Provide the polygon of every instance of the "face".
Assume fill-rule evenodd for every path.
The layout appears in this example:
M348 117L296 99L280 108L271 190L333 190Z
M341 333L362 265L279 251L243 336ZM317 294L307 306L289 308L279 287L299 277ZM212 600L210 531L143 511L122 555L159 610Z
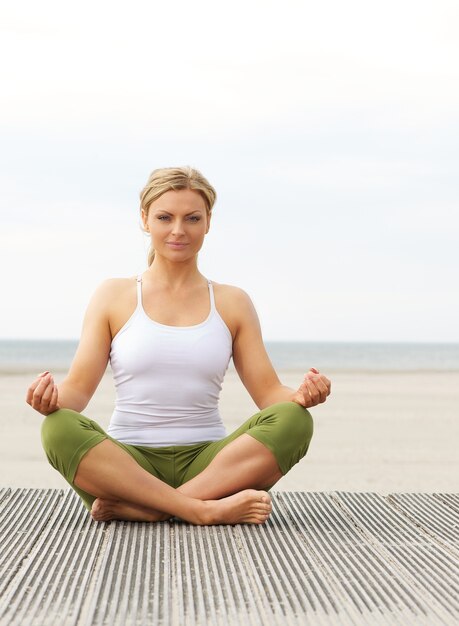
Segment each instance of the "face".
M142 208L142 220L145 228L150 234L155 254L163 256L171 260L178 260L182 261L191 258L196 255L202 246L205 234L209 231L210 217L207 212L205 201L197 191L187 190L167 191L151 204L147 216Z

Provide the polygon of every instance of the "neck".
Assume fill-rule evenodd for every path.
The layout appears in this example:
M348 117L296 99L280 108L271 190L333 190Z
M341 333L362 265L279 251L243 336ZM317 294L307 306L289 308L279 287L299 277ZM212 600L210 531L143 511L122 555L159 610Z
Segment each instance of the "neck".
M166 285L170 288L179 288L183 286L201 282L204 278L197 268L197 258L181 263L173 262L167 260L160 256L155 256L154 260L144 275L157 283Z

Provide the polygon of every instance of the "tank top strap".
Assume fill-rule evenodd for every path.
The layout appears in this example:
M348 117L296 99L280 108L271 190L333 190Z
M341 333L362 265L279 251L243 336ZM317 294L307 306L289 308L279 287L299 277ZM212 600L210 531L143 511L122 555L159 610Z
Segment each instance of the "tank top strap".
M210 299L211 308L211 312L213 312L216 310L214 294L213 287L211 280L207 279L208 283Z
M142 308L142 289L141 291L142 283L142 274L139 274L136 279L137 283L137 308Z
M142 308L142 288L141 290L142 284L142 274L138 274L136 279L137 283L137 308ZM211 280L207 279L209 291L211 310L212 312L216 310L214 293L212 284Z

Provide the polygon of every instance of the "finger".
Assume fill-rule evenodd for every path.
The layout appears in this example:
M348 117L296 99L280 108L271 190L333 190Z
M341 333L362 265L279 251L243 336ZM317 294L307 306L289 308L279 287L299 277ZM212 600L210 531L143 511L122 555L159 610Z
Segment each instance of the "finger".
M328 387L327 387L325 383L322 379L322 377L319 378L312 381L316 386L320 394L321 400L321 402L324 402L329 393Z
M54 384L52 380L50 380L50 381L42 396L42 404L45 403L49 403L51 400L54 388Z
M305 382L307 385L308 392L311 398L314 403L313 406L325 402L328 394L328 391L326 387L320 380L312 379L307 378Z
M58 389L56 385L54 385L52 394L48 408L52 411L53 411L59 408L58 401Z
M305 374L305 379L312 380L317 385L321 392L323 392L328 396L331 391L331 383L329 379L323 375L313 374L311 371Z
M38 383L32 383L27 390L26 397L26 401L30 406L32 403L33 393L35 389L35 388Z
M57 388L53 390L49 403L43 400L40 406L37 410L44 415L48 415L52 413L60 408L57 401L58 397Z
M329 392L328 388L325 383L322 379L322 377L319 378L312 381L315 385L318 390L320 395L320 399L319 402L322 403L326 401L328 394L329 396Z
M321 400L321 391L317 385L315 380L308 380L308 384L311 395L315 402L315 403L319 403Z
M307 378L300 387L304 396L305 402L305 408L308 408L314 406L319 403L319 396L317 388L313 385L311 383Z
M325 387L327 391L327 395L329 395L331 390L331 382L327 377L323 375L319 375L318 377L314 376L314 377L310 376L315 382L320 381L320 387L324 386Z
M28 397L30 397L30 403L35 409L35 406L40 399L44 389L44 379L40 379L34 382L29 388Z
M26 397L26 402L31 405L33 394L33 393L41 381L43 377L47 374L49 374L49 372L44 372L40 374L39 374L37 378L33 381L29 387L28 386Z
M32 397L32 401L31 406L35 409L40 406L42 397L45 391L50 383L50 375L48 374L42 378L38 384L33 392Z

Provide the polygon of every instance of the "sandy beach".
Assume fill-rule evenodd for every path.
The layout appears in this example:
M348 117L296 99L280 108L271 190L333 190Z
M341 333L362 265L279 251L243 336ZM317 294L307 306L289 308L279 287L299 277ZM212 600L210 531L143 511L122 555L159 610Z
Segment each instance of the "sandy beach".
M343 372L327 372L332 381L332 394L326 403L311 410L315 421L315 433L308 455L275 486L277 490L333 491L417 492L459 492L459 372L407 372L397 373ZM67 483L48 464L40 443L40 425L42 417L25 403L26 390L34 375L2 375L0 382L0 487L68 487ZM228 371L221 398L221 414L229 433L257 410L234 371L233 371ZM84 413L106 427L113 409L114 391L111 375L107 373ZM297 387L302 377L301 371L278 372L283 383ZM64 372L54 375L58 384L63 378Z

